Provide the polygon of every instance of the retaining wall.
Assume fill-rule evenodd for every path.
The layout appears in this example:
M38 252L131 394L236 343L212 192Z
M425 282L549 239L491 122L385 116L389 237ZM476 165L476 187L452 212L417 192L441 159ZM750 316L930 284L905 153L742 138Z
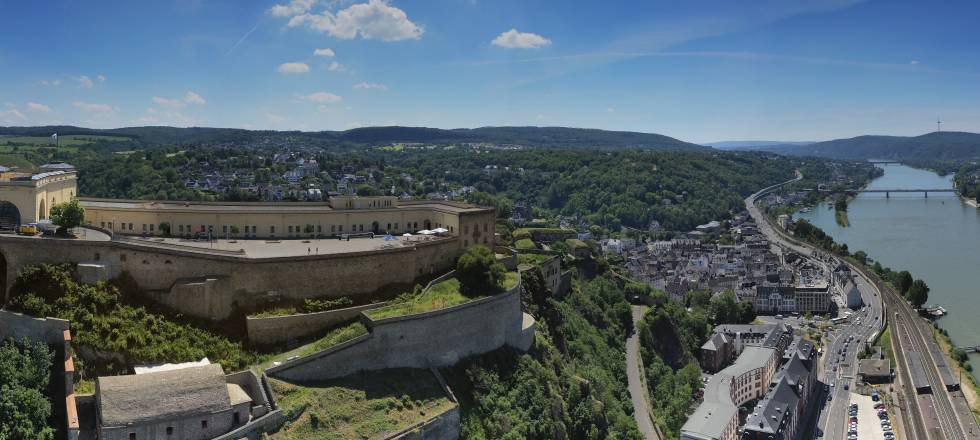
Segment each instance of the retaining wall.
M448 308L419 314L383 319L375 321L362 314L361 319L369 329L369 333L326 350L266 370L268 375L290 381L322 380L344 376L361 371L391 368L423 368L449 366L465 357L492 351L506 344L526 350L533 339L534 319L521 312L520 288L519 284L505 293Z
M365 305L313 313L271 317L246 317L246 325L248 341L252 344L262 346L294 341L347 321L358 318L362 311L384 306L386 302Z
M447 271L453 266L463 248L458 237L416 243L409 247L337 254L272 258L251 258L200 251L159 247L122 241L101 241L27 237L0 235L0 261L6 261L6 268L0 266L8 289L22 267L39 263L88 262L105 265L105 273L112 278L128 272L142 289L155 292L152 297L188 315L212 319L223 319L230 315L236 303L241 306L259 305L272 292L287 298L299 299L367 294L392 284L411 284L420 276Z

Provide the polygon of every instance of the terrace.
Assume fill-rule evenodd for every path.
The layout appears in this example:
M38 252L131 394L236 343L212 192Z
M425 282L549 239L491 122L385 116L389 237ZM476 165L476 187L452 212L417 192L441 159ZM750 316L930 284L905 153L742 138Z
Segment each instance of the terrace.
M416 298L410 300L363 312L369 319L377 321L382 319L423 313L455 306L491 296L500 292L470 296L461 293L459 282L454 276L432 285ZM519 272L506 272L500 291L507 291L517 286L520 280Z

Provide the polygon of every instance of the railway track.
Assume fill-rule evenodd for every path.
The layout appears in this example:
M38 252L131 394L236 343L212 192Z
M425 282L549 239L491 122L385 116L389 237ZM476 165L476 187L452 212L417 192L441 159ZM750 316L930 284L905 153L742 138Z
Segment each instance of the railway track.
M924 339L923 328L904 299L898 298L896 293L883 286L878 286L878 289L890 305L889 309L895 311L896 328L900 326L904 327L907 338L896 338L899 343L899 351L904 355L904 348L906 341L910 341L911 349L920 353L923 359L922 367L932 390L932 397L943 434L942 438L956 440L966 438L944 383L941 379L934 363L929 356L929 351ZM926 421L922 420L924 426Z

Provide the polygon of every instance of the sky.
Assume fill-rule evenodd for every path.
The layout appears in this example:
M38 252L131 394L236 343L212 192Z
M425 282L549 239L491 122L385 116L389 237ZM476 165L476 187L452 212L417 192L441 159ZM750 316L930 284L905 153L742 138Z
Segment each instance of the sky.
M916 135L936 130L936 118L942 118L944 130L980 131L980 9L977 1L832 0L690 1L398 0L289 0L23 1L0 0L4 28L0 47L0 127L66 124L97 128L154 125L229 127L257 129L341 130L365 126L397 125L451 128L509 125L566 126L659 133L688 141L757 140L813 141L869 134Z

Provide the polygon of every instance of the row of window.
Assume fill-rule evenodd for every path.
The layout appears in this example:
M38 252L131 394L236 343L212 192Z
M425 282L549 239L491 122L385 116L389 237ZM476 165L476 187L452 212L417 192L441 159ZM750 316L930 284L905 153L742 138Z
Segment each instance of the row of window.
M175 232L180 235L199 233L214 233L214 225L201 225L195 229L192 225L179 224ZM287 225L287 231L289 235L305 233L316 233L320 234L324 233L323 225L316 225L314 230L313 225ZM379 222L373 222L369 227L368 232L398 232L401 226L398 222L386 224L386 228L382 231ZM222 225L222 234L232 233L236 234L244 231L244 235L257 235L257 225L246 225L238 232L232 232L230 225ZM365 232L365 224L351 224L349 232ZM330 225L330 233L345 233L345 225ZM119 223L120 230L127 231L134 231L134 223ZM142 224L142 232L155 232L155 224ZM114 226L113 222L100 222L100 227L112 230ZM412 230L418 230L419 222L406 223L406 227ZM277 226L271 225L269 229L269 235L275 235ZM454 226L449 226L450 233L456 232ZM438 222L435 227L443 227ZM483 228L487 230L487 224ZM468 227L463 228L468 231Z

